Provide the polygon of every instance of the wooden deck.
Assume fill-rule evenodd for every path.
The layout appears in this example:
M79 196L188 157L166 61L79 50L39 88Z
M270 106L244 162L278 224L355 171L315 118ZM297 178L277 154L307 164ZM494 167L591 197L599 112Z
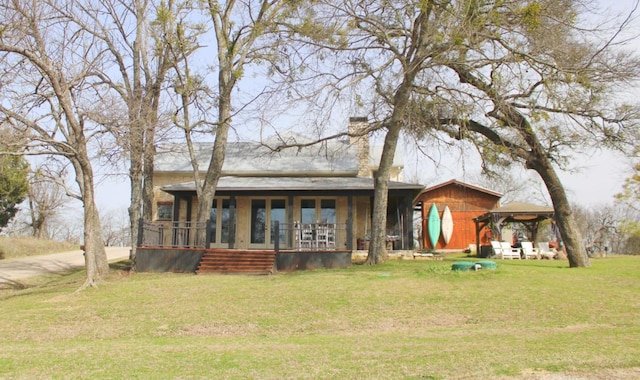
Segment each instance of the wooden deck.
M284 272L330 268L338 268L351 266L352 251L327 250L323 251L314 250L302 251L281 251L277 253L272 250L222 249L187 248L138 247L136 259L137 263L137 270L141 272L166 272L203 274L207 273L216 274L272 274L279 271Z

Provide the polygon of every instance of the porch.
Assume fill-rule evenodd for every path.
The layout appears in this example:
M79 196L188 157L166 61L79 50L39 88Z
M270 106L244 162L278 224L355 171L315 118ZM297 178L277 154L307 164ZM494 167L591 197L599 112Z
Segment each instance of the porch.
M255 249L219 248L211 247L211 232L213 227L211 221L205 223L187 222L173 222L169 225L157 222L140 221L140 231L136 259L137 270L141 272L152 272L242 274L269 274L299 270L308 270L326 268L340 268L350 266L352 258L351 250L336 249L335 240L347 226L332 223L304 223L282 224L275 222L271 229L274 243L273 249Z

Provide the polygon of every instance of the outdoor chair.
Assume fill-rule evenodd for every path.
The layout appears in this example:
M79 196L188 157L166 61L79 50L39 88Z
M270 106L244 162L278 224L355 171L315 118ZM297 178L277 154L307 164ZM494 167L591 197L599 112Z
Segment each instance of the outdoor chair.
M537 243L539 252L539 256L544 259L552 259L556 258L557 252L554 252L554 250L550 249L549 244L548 242L539 242Z
M539 251L539 249L533 247L533 243L528 241L522 241L521 243L522 257L525 259L533 258L538 259L540 258Z
M319 224L317 225L316 234L316 243L318 248L324 248L324 249L328 248L329 234L329 228L327 224Z
M311 224L304 223L306 224L302 224L301 233L301 241L300 248L303 249L310 249L314 248L315 243L314 234L313 228Z
M509 242L501 242L501 254L502 254L501 258L504 259L520 259L521 257L521 252L520 248L512 248Z
M497 257L501 258L502 254L502 247L499 241L491 241L491 245L493 250L493 255Z

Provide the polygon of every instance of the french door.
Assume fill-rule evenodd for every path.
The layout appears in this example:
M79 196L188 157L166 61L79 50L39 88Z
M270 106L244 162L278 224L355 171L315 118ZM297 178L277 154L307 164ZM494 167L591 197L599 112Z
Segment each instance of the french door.
M251 200L250 246L253 248L273 248L276 237L276 232L273 227L277 220L281 226L279 234L280 242L285 243L287 240L287 231L286 227L287 219L287 203L286 198L255 198Z
M213 202L210 217L211 222L210 241L211 247L223 248L227 248L229 243L230 219L230 200L228 199L215 198Z

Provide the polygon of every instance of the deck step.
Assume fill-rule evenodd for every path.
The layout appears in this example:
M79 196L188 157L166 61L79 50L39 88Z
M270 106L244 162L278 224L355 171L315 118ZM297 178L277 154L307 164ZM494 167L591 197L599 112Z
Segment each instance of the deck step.
M205 251L196 271L196 274L272 274L274 271L276 255L274 251L234 250L221 250L213 249Z

